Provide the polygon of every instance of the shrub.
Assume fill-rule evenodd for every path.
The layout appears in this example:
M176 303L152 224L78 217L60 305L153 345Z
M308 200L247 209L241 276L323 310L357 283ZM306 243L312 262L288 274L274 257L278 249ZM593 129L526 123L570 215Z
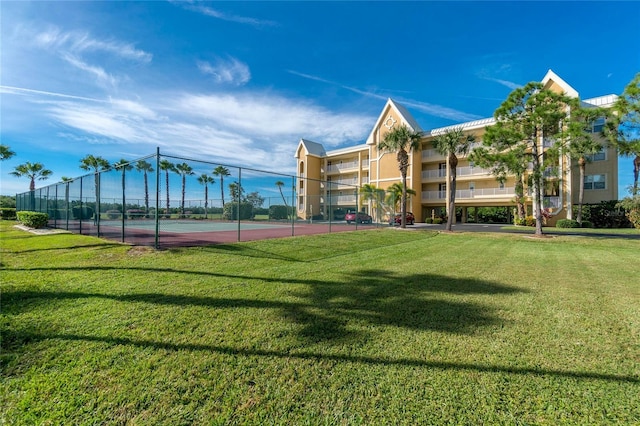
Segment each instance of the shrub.
M283 205L271 205L269 208L269 218L274 220L287 219L288 219L288 213L287 215L288 210L287 206Z
M583 220L580 225L581 225L582 228L593 228L593 226L592 222L585 220Z
M557 229L558 228L579 228L580 224L575 220L571 219L559 219L556 224Z
M47 214L43 213L28 211L21 211L17 213L17 218L19 222L28 227L37 229L45 227L48 223L49 218Z
M524 224L525 226L534 227L536 226L536 221L534 217L532 216L526 216L524 220L525 223Z
M72 214L74 219L79 220L90 219L92 218L94 214L94 210L92 207L84 206L82 207L78 206L74 206L72 209Z
M433 222L433 218L426 218L425 221L425 223L430 224L434 223Z
M226 220L237 220L238 216L238 203L232 202L225 204L223 211L223 218ZM252 219L253 215L253 206L251 203L243 202L240 205L240 220Z
M0 208L0 219L5 220L15 220L17 216L16 215L16 208L6 208L2 207L4 208Z
M636 209L632 209L627 212L627 217L632 224L633 224L636 229L640 229L640 208Z
M526 221L524 218L514 217L514 225L521 226L525 226L526 222Z
M445 221L442 218L438 217L437 217L433 219L433 224L441 224Z
M121 212L118 210L108 210L107 209L106 214L109 219L117 219L121 217Z

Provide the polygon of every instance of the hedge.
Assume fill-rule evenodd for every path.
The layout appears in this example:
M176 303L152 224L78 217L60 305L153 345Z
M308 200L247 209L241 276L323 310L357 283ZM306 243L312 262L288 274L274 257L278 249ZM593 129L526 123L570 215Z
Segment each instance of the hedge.
M28 211L21 211L17 213L17 218L19 222L28 227L36 229L45 227L48 223L49 218L47 214L43 213Z
M15 220L17 216L16 215L16 208L0 208L0 219L5 220Z
M559 219L556 224L557 229L558 228L580 228L580 222L579 224L576 220L570 219Z

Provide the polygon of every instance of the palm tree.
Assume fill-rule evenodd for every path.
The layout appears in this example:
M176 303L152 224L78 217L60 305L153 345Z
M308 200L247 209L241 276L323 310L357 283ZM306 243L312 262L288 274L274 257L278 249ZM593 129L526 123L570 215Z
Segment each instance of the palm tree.
M408 152L419 147L420 140L422 136L422 132L410 130L404 123L402 126L395 128L387 133L377 147L382 152L394 153L395 151L401 175L402 188L401 207L401 228L406 228L406 210L407 188L406 184L407 172L409 165L409 159Z
M220 186L221 194L222 206L223 208L225 203L224 198L224 177L230 176L230 174L229 170L225 167L221 165L219 165L214 169L212 173L220 178Z
M206 174L201 174L197 179L198 182L203 185L205 190L204 194L205 202L204 200L205 219L207 218L208 198L208 185L211 184L215 183L215 179L211 177Z
M165 171L166 189L166 210L165 212L168 218L170 214L170 207L169 184L169 172L175 170L175 165L169 161L165 159L160 161L159 166L160 170Z
M69 189L69 184L75 179L66 176L62 176L61 178L61 182L65 184L65 201L66 217L68 223L69 213L69 195L70 190Z
M386 203L393 207L393 215L398 210L398 206L400 202L403 197L403 192L409 195L415 195L416 193L413 189L409 188L404 188L402 184L397 182L387 188L386 192L387 194L386 199Z
M233 202L238 202L243 200L243 196L245 192L244 188L237 182L233 182L228 185L231 197Z
M9 146L0 144L0 161L2 161L10 158L14 156L15 152L12 151Z
M433 145L437 152L448 157L448 163L450 170L450 176L448 184L449 190L449 194L448 217L445 231L451 231L454 218L455 218L455 203L456 183L458 159L456 155L461 155L465 156L469 153L471 145L475 140L474 135L465 135L462 128L458 127L446 131L442 134L438 135L433 141Z
M284 204L287 210L287 219L289 219L290 218L289 213L289 208L285 197L283 193L282 188L285 184L283 181L276 181L275 184L278 188L282 198Z
M183 162L175 166L175 172L181 176L182 183L181 204L181 216L184 217L185 213L185 203L186 181L186 176L195 174L192 168L189 164Z
M30 183L29 190L34 192L35 188L35 180L46 180L53 173L51 170L45 169L43 163L34 163L26 162L26 163L19 165L15 167L13 172L10 172L10 174L17 177L21 177L25 176L30 179Z
M128 160L124 159L120 159L120 160L112 164L115 169L122 170L121 182L123 194L123 198L124 200L125 188L125 175L126 171L129 171L133 169L133 167ZM126 204L123 200L122 210L123 218L125 213L126 208Z
M98 220L100 213L100 171L109 169L111 167L109 162L105 159L99 156L88 155L79 161L81 162L80 167L83 170L94 170L94 177L95 195L96 199L95 204L94 220Z
M360 193L363 204L368 201L372 201L372 212L375 212L375 216L376 220L379 220L379 212L384 195L385 191L379 188L372 184L364 184L360 189Z
M148 179L148 173L153 172L154 170L151 164L144 160L138 160L135 166L136 170L140 172L143 172L144 178L145 202L145 215L149 216L148 215L149 211L149 202Z
M581 224L584 195L584 187L586 164L591 162L593 156L602 150L602 144L595 139L595 135L592 130L595 121L604 115L605 111L599 108L584 108L580 107L573 110L571 116L571 120L568 124L569 143L567 149L569 155L573 160L577 160L579 168L579 190L578 211L576 221Z

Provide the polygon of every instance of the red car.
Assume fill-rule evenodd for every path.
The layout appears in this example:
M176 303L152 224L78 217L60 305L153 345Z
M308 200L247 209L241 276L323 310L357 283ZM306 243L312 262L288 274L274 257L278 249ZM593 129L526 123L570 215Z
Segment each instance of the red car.
M356 212L349 211L345 216L345 220L349 225L351 222L366 223L372 223L372 217L369 215L365 213L361 212L356 213Z
M401 225L402 214L396 214L395 216L390 218L389 221L389 225ZM415 218L412 212L407 212L405 218L406 216L406 224L409 225L413 225L415 222Z

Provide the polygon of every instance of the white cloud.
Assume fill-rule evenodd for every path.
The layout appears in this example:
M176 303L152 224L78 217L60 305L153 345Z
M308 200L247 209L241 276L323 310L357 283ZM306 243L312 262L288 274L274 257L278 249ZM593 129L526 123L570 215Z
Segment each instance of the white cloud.
M507 87L513 90L522 87L520 84L505 80L501 79L494 78L488 77L480 77L488 81L492 81Z
M118 79L108 73L101 67L93 66L86 63L73 55L66 53L62 53L61 57L70 64L79 69L93 75L96 79L99 84L104 86L105 85L111 87L117 87Z
M413 108L425 113L431 115L456 121L469 121L478 119L482 117L476 115L467 113L443 106L414 100L400 97L393 98L406 107ZM348 86L319 77L290 70L288 72L295 75L308 79L334 85L364 96L380 99L386 101L389 96L385 96L378 93L363 90Z
M152 60L152 54L136 48L131 44L112 40L101 40L91 37L89 33L80 31L61 32L59 28L53 27L46 31L35 34L34 40L38 46L48 49L54 49L58 51L79 54L87 52L106 52L121 58L147 63Z
M13 88L6 93L21 96L33 105L32 111L57 128L56 135L68 141L65 148L76 153L81 146L92 145L98 150L109 145L128 146L128 151L139 151L141 156L154 152L157 145L164 153L228 164L293 173L295 169L292 156L299 139L303 137L318 141L330 148L348 143L361 142L365 139L376 117L349 113L333 112L307 101L286 98L269 92L236 94L206 94L157 92L136 100L113 98L103 101L51 92L36 91L22 88ZM107 155L116 154L113 147Z
M244 85L250 80L251 74L248 66L235 58L230 58L227 60L219 59L213 65L208 62L198 62L198 67L201 72L205 74L211 75L215 78L217 82L238 85Z
M186 9L214 18L231 22L250 25L255 27L274 26L278 25L276 22L268 20L263 20L255 18L229 14L219 11L219 10L208 7L185 2L176 2L174 3L182 6Z

